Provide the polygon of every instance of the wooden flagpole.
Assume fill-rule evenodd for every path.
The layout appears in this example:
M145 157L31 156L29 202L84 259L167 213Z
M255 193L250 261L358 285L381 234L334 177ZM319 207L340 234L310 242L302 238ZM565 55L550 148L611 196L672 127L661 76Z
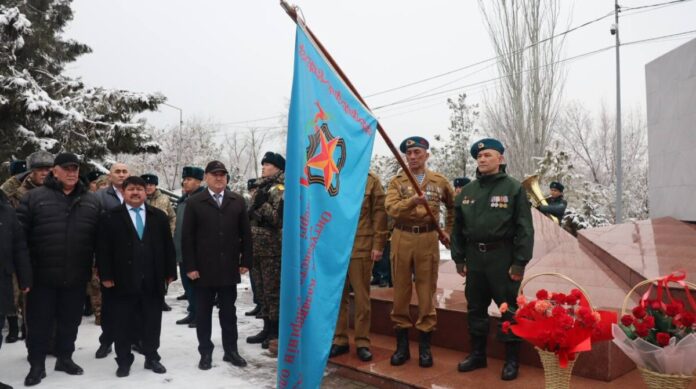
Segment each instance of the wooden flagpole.
M338 74L355 96L365 107L369 107L365 101L339 66L308 26L304 23L304 27L323 54ZM395 157L414 188L418 196L423 196L422 190L397 149L379 122L377 120L377 130ZM434 214L428 203L424 204L428 214L433 220L437 230L441 242L449 249L449 238L439 226L439 220L436 219ZM296 9L284 0L280 0L280 5L295 23L299 22Z

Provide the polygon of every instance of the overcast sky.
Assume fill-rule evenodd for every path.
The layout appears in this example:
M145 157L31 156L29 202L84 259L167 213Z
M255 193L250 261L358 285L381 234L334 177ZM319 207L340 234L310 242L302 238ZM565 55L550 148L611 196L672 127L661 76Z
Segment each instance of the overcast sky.
M257 119L278 116L286 111L291 89L295 27L275 0L234 1L212 0L77 0L73 2L74 19L69 25L65 35L91 46L94 51L69 66L68 73L81 76L87 84L145 92L162 92L170 103L183 109L184 120L195 117L216 122L220 134L243 131L246 126L278 127L278 117L254 122ZM492 46L477 2L472 0L395 1L389 0L297 0L308 25L325 45L361 93L365 96L466 66L494 56ZM419 134L430 138L437 133L445 133L449 123L446 99L466 91L472 104L480 102L495 89L495 82L469 87L465 86L496 77L497 69L489 62L429 82L368 98L371 108L384 105L442 86L430 93L461 87L458 91L374 111L397 145L405 136ZM597 112L603 102L612 112L615 108L615 52L609 50L564 63L566 76L564 101L576 100ZM622 42L628 42L687 31L696 30L696 1L687 1L675 5L627 11L620 21ZM645 64L696 36L692 34L683 37L623 47L621 53L623 110L645 107ZM571 57L615 44L609 29L614 22L612 16L568 34L564 47L564 57ZM562 1L561 31L613 12L614 0ZM164 105L159 112L146 116L154 125L168 127L178 124L179 112ZM624 0L620 5L630 7L660 3L667 0ZM375 151L386 154L386 145L378 139Z

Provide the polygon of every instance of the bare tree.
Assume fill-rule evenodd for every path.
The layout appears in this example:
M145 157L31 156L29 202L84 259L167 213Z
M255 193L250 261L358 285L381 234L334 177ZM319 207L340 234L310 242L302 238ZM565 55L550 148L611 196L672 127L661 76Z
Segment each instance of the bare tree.
M456 100L449 98L447 102L450 113L450 124L446 138L437 134L434 138L436 142L441 142L443 145L433 145L429 162L433 169L452 179L457 177L466 176L473 173L475 169L468 147L472 136L479 131L474 127L478 119L479 114L478 109L478 104L471 105L466 102L467 95L463 93L457 96Z
M560 57L564 38L547 39L555 34L560 13L558 0L501 0L487 1L479 0L479 5L484 17L495 52L499 57L497 65L502 78L494 96L486 102L484 114L488 132L502 140L507 148L508 172L520 176L534 172L536 166L533 158L542 157L552 138L552 134L557 117L563 85L561 64L556 63Z

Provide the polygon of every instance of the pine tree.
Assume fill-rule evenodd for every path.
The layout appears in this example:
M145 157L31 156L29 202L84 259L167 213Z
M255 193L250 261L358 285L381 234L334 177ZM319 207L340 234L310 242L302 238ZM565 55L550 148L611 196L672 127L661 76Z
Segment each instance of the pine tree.
M467 95L463 93L457 96L456 100L449 98L447 102L450 113L450 124L446 138L439 135L435 135L434 140L443 144L441 145L433 145L428 167L452 179L469 175L473 175L475 171L475 164L469 153L469 146L472 141L471 137L479 131L474 127L478 119L479 113L477 104L473 105L467 103L466 100Z
M0 146L0 160L7 160L14 157L23 157L36 150L43 149L52 152L70 151L80 155L87 160L102 160L107 154L149 152L157 152L161 149L146 132L147 124L144 120L133 120L136 114L149 110L155 110L166 98L160 94L147 94L85 86L80 79L63 75L65 66L92 50L86 45L63 37L64 28L73 16L69 0L6 0L0 7L0 138L4 139Z

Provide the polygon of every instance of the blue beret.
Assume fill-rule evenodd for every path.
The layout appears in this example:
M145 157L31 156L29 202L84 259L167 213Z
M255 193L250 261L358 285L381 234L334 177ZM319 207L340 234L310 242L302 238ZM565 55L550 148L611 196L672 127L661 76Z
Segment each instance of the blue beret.
M96 180L104 174L103 172L94 170L96 171L91 171L87 174L87 178L88 182L92 182Z
M12 160L9 165L9 167L10 175L13 176L24 172L27 171L27 165L26 161L22 160Z
M552 189L556 189L563 193L564 190L564 185L561 184L561 183L554 181L550 183L549 187Z
M203 169L198 167L188 166L187 166L183 168L182 173L182 179L189 177L194 178L198 180L203 180L205 174Z
M262 164L267 163L269 163L275 166L279 169L284 171L285 169L285 158L281 155L277 153L270 152L266 152L261 162Z
M470 152L473 158L476 159L479 152L486 149L492 149L497 151L503 154L505 150L503 144L499 140L491 138L486 138L474 143L471 147Z
M425 139L421 137L417 136L407 137L400 145L400 150L402 153L406 153L407 149L414 147L421 148L427 150L429 149L429 142Z
M140 176L145 182L147 184L151 184L158 185L158 176L154 174L148 173L149 174L144 174Z
M463 187L472 181L467 177L461 177L459 178L455 178L453 182L454 183L454 187L457 188Z

